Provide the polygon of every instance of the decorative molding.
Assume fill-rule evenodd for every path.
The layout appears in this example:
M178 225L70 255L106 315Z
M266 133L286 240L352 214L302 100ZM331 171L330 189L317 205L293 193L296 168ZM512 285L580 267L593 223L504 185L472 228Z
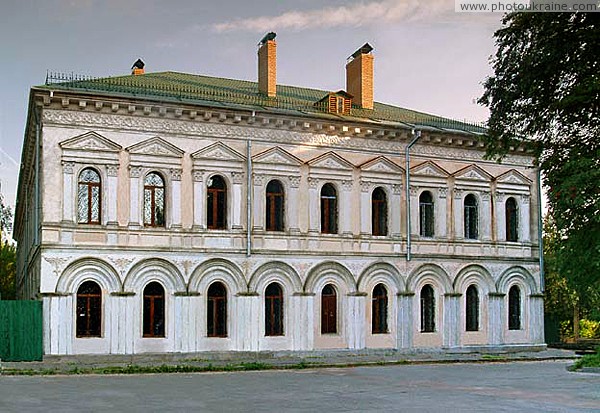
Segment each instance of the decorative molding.
M72 257L53 257L43 256L44 260L51 264L53 268L53 272L56 277L57 277L61 274L65 267L65 263L69 261Z
M319 183L319 179L318 178L308 177L308 180L309 186L311 189L315 189L317 188Z
M108 177L109 176L115 177L118 176L119 166L120 165L107 165L106 168Z
M351 163L337 154L331 151L330 151L307 161L311 168L321 168L339 170L351 170L355 167Z
M63 168L63 173L66 174L73 174L74 172L75 163L73 162L62 162Z
M491 198L491 192L489 191L482 191L481 194L482 201L487 202L489 202Z
M369 192L369 191L371 187L372 183L368 181L365 181L361 180L360 183L361 192Z
M66 110L43 110L43 122L50 124L77 126L92 128L110 128L135 131L144 130L149 132L199 136L224 139L225 138L259 140L285 144L300 144L345 149L352 149L395 154L404 152L406 142L393 140L385 141L380 139L342 136L329 134L276 129L251 126L243 126L224 123L211 123L200 120L192 122L185 120L123 115L116 115L109 113L86 112ZM412 150L414 155L435 156L447 159L457 159L475 161L481 161L484 155L484 151L440 145L417 145ZM532 165L532 157L528 155L508 155L505 159L505 163L527 166Z
M440 187L439 189L438 187L438 197L442 199L448 198L447 197L448 188L444 187Z
M120 297L131 297L136 295L136 293L134 292L111 292L110 294L111 296Z
M487 182L491 181L492 177L490 174L477 165L473 164L461 169L453 174L456 179L463 180L480 181Z
M182 170L181 169L177 169L173 168L169 170L171 178L174 181L181 181Z
M301 178L300 176L296 176L290 175L292 176L288 176L288 178L290 185L291 188L299 188L300 184Z
M504 203L505 198L506 194L504 192L496 191L495 194L496 202L503 203Z
M245 162L245 157L227 145L219 141L218 141L195 152L191 155L193 160L204 159L216 160L225 161Z
M265 179L265 175L253 173L253 182L255 186L262 186L264 183Z
M393 194L397 195L401 195L402 193L403 185L401 184L393 184L392 187Z
M380 156L364 163L359 166L362 171L369 172L381 173L390 174L399 174L403 173L403 169L395 163L389 159L384 156Z
M409 189L410 193L411 198L412 197L416 196L419 188L420 187L416 186L411 185Z
M244 181L245 174L242 172L231 172L232 180L234 184L242 184Z
M453 191L454 199L459 200L461 200L463 195L463 190L461 189L454 188Z
M122 277L123 276L130 265L135 259L134 258L122 257L108 257L110 261L114 263L115 267L117 267L117 268Z
M185 152L170 143L159 137L154 137L133 145L127 148L127 151L132 154L163 156L181 158Z
M64 150L79 150L92 151L115 152L119 152L122 148L121 146L95 132L90 132L71 138L59 143L60 147Z
M133 178L139 178L141 175L142 171L142 167L136 167L130 166L130 177Z
M422 163L411 168L410 171L411 175L420 176L438 177L442 178L446 178L450 175L447 171L432 161L427 161Z
M283 149L279 147L275 147L260 153L252 157L253 163L280 164L299 166L303 164L301 160L296 157Z
M521 203L524 204L529 204L530 202L530 195L528 194L525 194L521 195Z
M198 170L193 170L192 177L193 175L193 181L196 182L203 182L204 174L204 170L202 170L196 169Z
M346 191L350 191L352 190L353 182L350 180L345 180L341 181L342 190Z

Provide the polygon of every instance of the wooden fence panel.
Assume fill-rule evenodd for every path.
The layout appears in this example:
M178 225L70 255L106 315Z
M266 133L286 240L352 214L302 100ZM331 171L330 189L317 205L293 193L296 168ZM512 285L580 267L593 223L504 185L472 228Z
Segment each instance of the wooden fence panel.
M4 301L0 300L0 360L7 361L31 361L42 360L43 354L43 328L42 305L42 301Z

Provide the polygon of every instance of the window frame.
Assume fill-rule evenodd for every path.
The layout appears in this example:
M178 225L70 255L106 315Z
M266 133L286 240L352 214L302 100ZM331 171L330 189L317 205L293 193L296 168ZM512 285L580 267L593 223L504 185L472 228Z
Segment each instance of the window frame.
M77 183L77 223L85 225L101 225L102 221L102 175L95 167L86 166L79 171ZM79 195L82 186L87 187L86 195L87 211L87 218L84 222L80 220L79 211L80 204ZM96 221L92 219L93 203L93 189L97 187L98 193L97 205L98 211L98 220ZM82 174L87 171L91 171L95 173L98 179L97 182L82 181Z
M102 324L103 311L102 288L95 280L86 280L80 284L77 290L76 297L76 324L75 329L77 338L102 338ZM97 292L81 292L84 287L93 284ZM84 317L80 317L81 313L81 307L85 307L85 312ZM94 320L97 325L94 330L90 330ZM85 320L85 328L80 328L82 319ZM94 306L92 301L97 301ZM91 313L94 309L97 313ZM86 304L82 306L81 304Z
M207 298L206 303L207 307L206 316L207 337L214 338L224 338L228 337L228 330L227 326L228 318L228 291L225 284L220 281L213 281L207 290ZM211 293L211 290L219 288L223 290L221 295L216 295L219 293Z
M470 332L476 332L480 330L480 311L479 290L476 284L470 284L465 293L465 331Z
M320 194L320 202L321 234L339 234L339 229L338 221L339 219L338 196L337 188L331 183L326 183L321 187ZM324 195L323 192L327 188L331 188L333 195Z
M142 198L143 204L143 222L145 227L159 228L166 227L167 196L166 183L165 177L159 171L150 171L145 175L143 183L143 194ZM162 197L162 222L157 222L159 217L156 208L156 193L160 188L163 192ZM146 181L150 175L156 175L162 182L162 186L156 185L150 185L146 183ZM146 222L146 210L149 206L150 210L150 222ZM150 206L147 205L146 198L146 191L149 191L150 195Z
M227 230L228 204L228 183L224 176L219 174L211 175L207 180L206 189L206 228L209 230ZM215 178L222 182L223 188L211 187L215 182ZM222 201L223 206L219 209L219 196L222 195ZM219 220L221 224L219 226Z
M520 286L516 285L512 285L509 289L508 298L508 330L515 331L522 330L522 297L521 290Z
M419 297L420 299L420 333L436 333L436 302L435 289L432 285L428 283L421 288ZM424 293L431 291L426 296Z
M479 201L476 195L470 193L465 196L463 203L463 215L464 223L463 221L464 237L466 239L475 240L479 240ZM468 200L472 200L474 205L468 204Z
M519 242L519 223L518 208L518 204L515 198L511 196L506 199L505 204L505 214L506 236L506 242ZM508 205L512 200L512 205Z
M277 337L285 335L285 312L284 289L277 281L270 282L265 289L264 298L264 303L265 311L264 315L265 319L264 325L266 337ZM277 294L270 293L269 290L272 287L278 289Z
M337 313L338 298L337 290L333 284L327 283L321 290L321 335L333 335L338 334L338 328L337 324L338 320ZM325 290L330 288L331 292L326 294Z
M371 302L371 335L382 334L389 334L389 298L388 289L385 284L379 283L372 289ZM380 289L381 293L376 290Z
M268 231L281 232L285 231L285 191L283 183L277 179L271 179L268 183L265 189L265 230ZM279 185L278 192L270 191L269 188L270 184Z
M158 281L150 281L145 285L143 290L142 313L142 338L166 338L166 291L164 286ZM147 292L148 288L155 285L159 286L161 288L162 294L151 294ZM157 315L163 319L158 321L156 321L156 302L157 300L160 304L162 300L162 314ZM146 308L147 298L150 305L148 316L146 312ZM159 331L156 333L157 327Z
M371 223L372 225L371 232L373 236L388 236L388 200L387 194L384 188L379 186L372 191L371 198ZM382 195L382 199L376 199L376 192Z
M433 195L431 191L425 189L419 196L419 233L421 237L428 238L433 238L435 235L435 203ZM430 197L430 201L428 202L422 198L427 195Z

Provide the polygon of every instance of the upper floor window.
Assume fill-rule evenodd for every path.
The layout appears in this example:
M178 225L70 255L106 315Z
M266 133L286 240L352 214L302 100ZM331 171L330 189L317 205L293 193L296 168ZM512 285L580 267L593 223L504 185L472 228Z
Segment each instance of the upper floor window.
M226 229L227 196L227 187L224 179L221 176L217 175L212 177L208 180L207 197L207 225L208 229Z
M435 332L435 299L434 290L431 285L427 284L421 290L420 298L421 308L421 332Z
M265 336L280 336L284 334L283 324L284 318L283 295L283 291L281 287L278 283L274 282L269 284L265 291Z
M271 180L266 187L266 231L284 231L284 194L283 185L277 180Z
M101 181L100 176L96 170L89 168L87 168L82 170L79 176L78 191L78 223L91 224L100 224L101 214Z
M165 186L163 178L158 173L152 172L147 175L144 181L144 225L148 226L157 227L165 225Z
M478 203L476 198L474 194L470 194L465 197L464 204L464 235L466 239L478 239Z
M518 226L517 203L515 198L511 197L507 199L505 206L506 230L506 240L514 242L518 241Z
M475 285L471 285L467 288L466 295L466 331L479 331L479 300L477 287Z
M321 233L330 234L334 234L338 232L337 227L337 194L333 184L327 183L321 188Z
M372 301L372 334L380 334L388 332L387 314L388 308L388 301L387 290L383 284L377 284L373 290Z
M337 333L337 296L335 288L331 284L327 284L322 290L321 299L321 334L333 334Z
M101 289L97 283L93 281L85 281L79 288L77 292L77 304L76 333L77 337L101 337L102 300Z
M423 237L434 237L434 208L433 197L430 191L425 191L420 194L419 199L419 206L420 228L420 235Z
M143 337L165 337L165 292L163 286L157 282L151 282L144 288L143 295Z
M209 286L207 297L207 337L227 337L227 291L222 282L215 282Z
M372 234L375 236L383 236L387 235L387 199L385 191L380 186L373 191L372 196Z
M510 288L509 293L508 316L508 324L509 330L521 330L521 296L519 287L515 285Z

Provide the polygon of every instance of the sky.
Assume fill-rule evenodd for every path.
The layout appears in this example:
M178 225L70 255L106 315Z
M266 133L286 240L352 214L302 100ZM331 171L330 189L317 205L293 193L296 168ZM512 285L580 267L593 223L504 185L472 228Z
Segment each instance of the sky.
M501 25L502 15L497 13L454 13L454 0L329 0L325 1L309 0L228 0L215 1L191 0L0 0L0 189L9 205L14 205L29 93L31 86L43 84L48 70L101 77L129 74L132 64L140 57L146 64L146 72L175 71L257 81L257 44L266 32L277 32L277 83L329 90L345 89L345 59L367 41L374 47L375 63L374 96L377 101L461 120L486 121L489 111L474 102L483 92L482 83L491 72L489 58L495 52L493 34Z

